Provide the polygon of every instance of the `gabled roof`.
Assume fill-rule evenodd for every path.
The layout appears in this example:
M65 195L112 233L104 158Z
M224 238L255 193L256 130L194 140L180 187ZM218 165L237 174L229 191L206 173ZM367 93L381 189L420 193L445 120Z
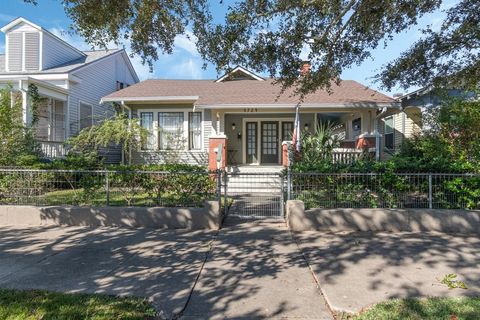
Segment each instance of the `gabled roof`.
M298 103L298 96L293 96L293 88L287 89L285 93L279 96L281 89L281 85L276 83L274 79L265 79L264 81L250 80L243 80L218 82L210 80L147 80L113 93L103 98L103 102L114 101L137 101L156 101L160 102L164 101L181 100L188 97L189 101L195 99L194 105L211 107L220 106L239 106L246 105L267 106L294 105ZM389 106L397 106L395 100L381 93L366 87L355 81L345 80L338 85L332 81L331 94L324 90L318 90L305 98L303 105L310 105L363 107L384 105Z
M0 55L0 76L5 75L13 76L14 75L24 75L47 74L61 74L73 72L113 55L121 53L127 57L125 60L128 66L137 82L139 81L138 77L124 49L112 49L110 50L102 50L84 51L85 56L81 58L77 59L49 69L45 69L41 71L10 72L6 72L5 67L5 55Z
M81 55L85 55L85 53L71 45L47 30L29 21L22 17L18 17L6 25L1 28L0 27L0 31L4 32L5 33L7 32L14 27L19 24L22 23L26 24L40 31L47 33L74 51Z
M216 82L220 82L232 80L243 80L248 79L253 80L264 81L265 79L246 69L240 66L237 66L214 81Z

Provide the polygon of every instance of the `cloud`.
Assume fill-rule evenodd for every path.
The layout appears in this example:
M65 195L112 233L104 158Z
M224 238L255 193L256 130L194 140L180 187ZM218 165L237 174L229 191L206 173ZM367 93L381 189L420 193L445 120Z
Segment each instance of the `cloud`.
M202 79L202 74L201 63L196 59L192 58L189 58L169 69L170 73L176 78L189 79Z
M5 22L10 22L16 18L15 16L7 15L9 14L0 13L0 21Z
M174 42L176 50L181 49L189 53L190 55L195 56L199 56L199 54L196 47L197 38L192 32L187 30L185 34L179 35L175 38L175 42Z

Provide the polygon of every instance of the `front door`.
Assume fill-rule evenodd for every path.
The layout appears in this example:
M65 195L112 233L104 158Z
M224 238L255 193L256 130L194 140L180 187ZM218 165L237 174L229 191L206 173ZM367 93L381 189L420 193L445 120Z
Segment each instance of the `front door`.
M257 143L258 141L257 126L257 122L246 122L246 163L257 163L258 161Z
M279 160L279 155L278 157L279 151L278 129L279 123L277 122L261 122L261 163L270 164L278 164Z

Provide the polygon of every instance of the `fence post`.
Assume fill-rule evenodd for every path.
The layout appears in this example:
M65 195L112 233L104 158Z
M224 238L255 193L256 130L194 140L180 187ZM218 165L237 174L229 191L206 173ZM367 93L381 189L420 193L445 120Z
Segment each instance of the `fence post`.
M227 174L226 170L223 171L224 181L224 206L225 214L227 214L228 202L228 187Z
M109 206L110 204L110 195L109 176L109 172L107 171L105 171L105 181L106 199L106 206Z
M284 176L280 174L279 177L281 185L281 211L282 217L285 217L285 203L284 186Z
M432 192L433 194L432 189L432 174L429 174L428 180L429 182L429 209L433 209L433 197Z
M291 182L292 184L291 177L291 170L290 166L288 166L287 171L287 200L291 200Z
M220 169L217 169L216 174L217 172L217 194L219 206L220 211L222 207L222 196L221 191L222 183L221 178L222 180L222 173Z

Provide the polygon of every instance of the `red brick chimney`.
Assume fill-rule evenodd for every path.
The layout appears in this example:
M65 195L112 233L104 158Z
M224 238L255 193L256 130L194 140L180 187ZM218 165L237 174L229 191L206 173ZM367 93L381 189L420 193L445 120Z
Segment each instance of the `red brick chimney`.
M311 69L311 65L310 61L303 61L302 64L300 71L300 75L304 76L310 73Z

